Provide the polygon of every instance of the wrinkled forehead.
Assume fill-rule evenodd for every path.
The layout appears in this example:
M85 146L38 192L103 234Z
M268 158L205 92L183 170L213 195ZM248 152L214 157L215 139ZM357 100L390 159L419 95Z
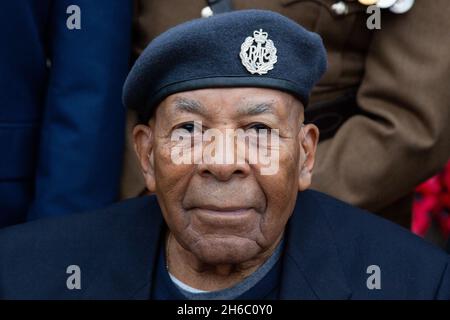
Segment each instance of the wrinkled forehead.
M211 88L180 92L169 96L160 103L157 108L156 113L165 118L181 115L195 115L204 118L219 119L223 117L240 118L255 116L269 116L281 119L285 119L291 117L298 117L299 114L303 114L303 106L301 102L291 94L282 91L264 88Z

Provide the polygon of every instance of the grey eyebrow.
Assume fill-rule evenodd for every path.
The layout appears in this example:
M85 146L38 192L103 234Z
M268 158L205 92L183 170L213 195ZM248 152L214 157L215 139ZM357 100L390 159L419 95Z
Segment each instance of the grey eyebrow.
M207 111L205 107L199 102L198 101L179 97L175 99L175 111L180 112L184 112L193 113L201 115L206 115Z
M274 109L274 104L271 102L260 102L262 103L249 104L245 107L240 108L238 112L241 115L251 116L263 114L264 113L275 114Z
M181 97L177 97L174 102L175 102L175 112L184 112L198 114L203 116L207 116L207 110L199 101ZM274 104L271 102L260 102L255 104L250 103L243 107L239 108L238 112L240 116L252 116L267 113L271 114L275 114L274 109Z

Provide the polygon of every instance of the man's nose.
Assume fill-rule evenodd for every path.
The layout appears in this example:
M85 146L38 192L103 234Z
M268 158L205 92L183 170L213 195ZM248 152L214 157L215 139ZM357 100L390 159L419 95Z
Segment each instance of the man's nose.
M248 176L251 170L249 164L246 162L243 163L237 162L233 163L223 164L207 163L203 163L198 165L198 171L201 176L207 178L212 177L220 181L227 181L235 177L244 178Z

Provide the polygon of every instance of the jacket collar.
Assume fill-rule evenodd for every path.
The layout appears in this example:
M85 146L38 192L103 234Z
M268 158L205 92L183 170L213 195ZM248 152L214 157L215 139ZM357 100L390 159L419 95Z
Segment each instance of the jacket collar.
M328 222L327 214L320 205L320 194L313 191L306 191L298 194L296 206L287 226L285 237L285 251L283 255L283 263L280 288L280 299L348 299L351 295L351 291L347 283L331 228ZM147 196L134 201L123 213L133 217L131 232L127 232L123 238L125 244L119 248L115 247L110 254L110 261L103 261L110 264L106 273L99 270L99 277L94 285L86 290L86 298L98 297L98 293L102 292L110 298L115 299L149 299L152 285L152 279L155 271L162 234L166 230L161 211L155 196Z

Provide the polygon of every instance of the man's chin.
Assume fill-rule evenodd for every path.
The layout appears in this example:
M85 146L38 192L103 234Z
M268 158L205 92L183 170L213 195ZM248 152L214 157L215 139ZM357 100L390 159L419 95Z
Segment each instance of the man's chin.
M257 256L261 249L254 240L236 236L227 236L221 235L219 236L207 236L197 242L195 246L191 249L193 254L201 261L208 264L239 264L251 260Z

